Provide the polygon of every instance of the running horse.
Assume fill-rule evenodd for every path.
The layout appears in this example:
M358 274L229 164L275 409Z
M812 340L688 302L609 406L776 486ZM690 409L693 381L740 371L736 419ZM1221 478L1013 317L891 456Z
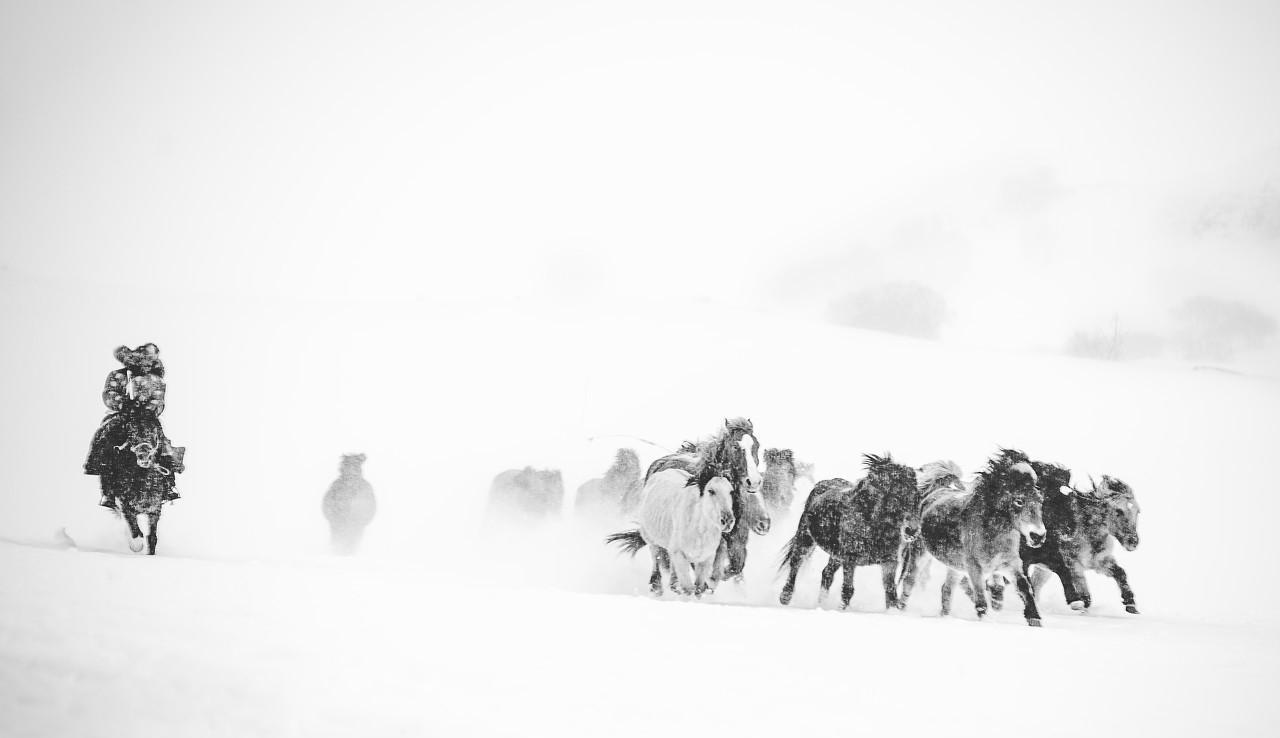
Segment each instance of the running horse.
M157 417L143 405L132 404L121 411L123 422L120 426L123 442L109 446L106 458L106 468L101 475L102 491L115 501L115 508L128 525L131 534L130 549L135 552L143 551L143 536L137 516L146 514L149 524L145 541L147 555L156 554L158 525L163 504L174 497L175 474L183 470L184 447L169 447ZM169 454L161 451L166 447L173 449Z

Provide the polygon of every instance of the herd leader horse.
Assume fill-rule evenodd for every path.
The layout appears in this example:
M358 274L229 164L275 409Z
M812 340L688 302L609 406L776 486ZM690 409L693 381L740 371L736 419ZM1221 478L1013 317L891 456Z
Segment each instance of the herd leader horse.
M620 544L624 552L634 554L643 546L650 545L654 563L650 583L654 595L662 595L662 570L672 570L672 560L665 546L652 538L662 535L646 528L644 516L656 514L650 498L659 495L665 500L670 496L666 488L679 478L691 494L708 495L708 482L716 478L726 481L731 505L727 519L729 524L717 543L712 573L706 589L727 578L741 576L746 560L746 540L748 533L765 534L769 528L769 519L759 499L761 477L758 467L760 446L749 418L725 419L723 426L708 440L695 444L685 443L678 452L658 459L647 470L639 498L640 528L609 535L605 541ZM684 588L673 572L672 585L677 592Z

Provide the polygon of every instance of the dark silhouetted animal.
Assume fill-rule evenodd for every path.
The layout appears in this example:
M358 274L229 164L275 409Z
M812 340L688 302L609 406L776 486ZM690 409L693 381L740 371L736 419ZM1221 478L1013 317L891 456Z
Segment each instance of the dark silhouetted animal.
M580 514L612 518L634 509L638 503L641 486L641 470L637 453L632 448L622 448L617 450L613 464L605 473L604 477L591 479L579 486L575 503L575 511Z
M980 619L988 610L985 583L993 573L1008 573L1016 583L1024 604L1024 616L1030 626L1039 626L1041 622L1029 581L1025 574L1020 555L1020 538L1033 547L1043 545L1045 534L1041 513L1043 495L1037 484L1037 476L1027 456L1019 451L1004 449L991 459L985 469L978 473L971 492L940 490L931 495L922 512L923 540L928 553L949 568L942 589L941 614L949 614L952 590L956 580L963 574L968 578L962 584L973 601Z
M789 568L788 578L779 598L784 606L792 600L796 577L816 545L831 556L822 573L820 596L825 597L838 571L844 568L841 607L846 609L854 593L855 567L874 565L881 566L886 608L899 607L896 576L903 539L915 539L920 527L920 509L916 473L911 467L894 462L891 456L864 455L866 475L855 484L839 478L819 481L808 496L795 534L786 546L781 568Z
M498 509L530 517L554 517L560 513L563 505L564 491L562 476L560 470L535 470L531 466L519 470L515 469L507 470L496 476L491 485L489 500L491 508Z
M376 515L376 501L373 488L362 476L362 468L367 456L362 454L344 454L341 459L338 479L331 484L322 501L322 511L331 528L331 546L334 552L345 555L356 554L362 540L364 531Z

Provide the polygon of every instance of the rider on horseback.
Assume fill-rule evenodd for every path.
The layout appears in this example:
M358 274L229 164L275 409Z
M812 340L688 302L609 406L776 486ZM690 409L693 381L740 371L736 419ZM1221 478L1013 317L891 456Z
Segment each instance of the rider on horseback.
M110 470L112 452L123 450L129 441L127 423L131 416L155 426L159 441L156 448L144 443L130 449L137 457L139 466L148 466L154 462L176 473L184 472L183 455L186 448L173 446L161 428L158 417L163 411L165 391L164 368L157 345L149 343L132 350L125 346L118 347L113 354L124 366L108 374L102 398L110 412L103 420L94 436L84 470L86 474L99 476L102 490L100 506L116 508L116 498L109 492L105 475ZM171 489L165 496L166 501L177 499L181 496Z

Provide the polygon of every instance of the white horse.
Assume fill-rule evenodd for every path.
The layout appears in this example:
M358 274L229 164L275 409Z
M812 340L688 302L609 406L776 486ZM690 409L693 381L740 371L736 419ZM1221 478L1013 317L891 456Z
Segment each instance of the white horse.
M733 484L723 476L712 477L702 488L690 482L692 475L680 469L670 469L651 475L642 490L638 511L639 535L649 546L657 572L663 553L668 554L677 591L699 595L708 590L712 572L722 535L733 528L735 521L732 509Z

